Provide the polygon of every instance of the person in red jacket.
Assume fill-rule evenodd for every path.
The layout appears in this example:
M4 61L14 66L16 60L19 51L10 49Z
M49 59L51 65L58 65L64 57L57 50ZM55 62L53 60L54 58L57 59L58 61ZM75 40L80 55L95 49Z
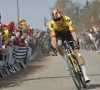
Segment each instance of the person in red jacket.
M15 24L12 20L9 24L5 25L4 26L5 29L13 30L13 31L18 29L15 27Z

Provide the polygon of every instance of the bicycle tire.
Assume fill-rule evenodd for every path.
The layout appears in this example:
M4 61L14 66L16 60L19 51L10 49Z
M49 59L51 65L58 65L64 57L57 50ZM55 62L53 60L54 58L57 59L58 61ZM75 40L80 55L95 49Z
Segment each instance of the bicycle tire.
M86 88L87 87L83 73L81 68L75 55L72 54L72 55L78 66L79 67L79 71L81 83L84 88Z
M67 60L68 61L67 63L68 63L69 70L72 78L73 79L74 83L78 90L81 90L81 81L80 81L80 77L79 74L77 72L75 72L74 68L73 68L73 64L72 63L71 60L69 60L69 61ZM69 57L69 59L72 59ZM70 61L70 64L69 64L69 61ZM73 72L75 73L73 74Z

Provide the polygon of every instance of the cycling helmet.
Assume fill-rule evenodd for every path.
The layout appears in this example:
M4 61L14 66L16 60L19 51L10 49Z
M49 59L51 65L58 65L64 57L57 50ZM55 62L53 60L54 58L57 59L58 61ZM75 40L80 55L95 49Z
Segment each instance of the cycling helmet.
M54 9L52 12L52 19L56 19L61 17L62 15L62 11L59 9Z

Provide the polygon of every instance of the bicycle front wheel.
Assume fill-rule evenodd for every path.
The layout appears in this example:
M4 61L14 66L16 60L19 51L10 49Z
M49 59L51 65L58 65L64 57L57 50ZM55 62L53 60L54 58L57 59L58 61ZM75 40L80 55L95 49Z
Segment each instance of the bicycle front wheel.
M75 55L72 55L75 61L75 62L77 65L80 77L81 82L84 88L86 88L87 87L83 73L81 68L78 62L78 60L77 60Z
M79 73L75 71L75 69L73 65L73 63L70 57L69 56L68 65L70 73L71 76L74 82L74 83L78 90L81 90L81 82Z

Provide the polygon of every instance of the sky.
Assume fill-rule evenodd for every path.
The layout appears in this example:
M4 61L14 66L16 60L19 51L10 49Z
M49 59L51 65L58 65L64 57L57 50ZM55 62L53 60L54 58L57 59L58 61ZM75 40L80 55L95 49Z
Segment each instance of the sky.
M32 27L36 29L36 28L40 29L44 29L44 17L46 17L49 21L50 17L50 8L53 7L56 1L57 0L19 0L19 15L20 17L25 19L26 20L28 24L33 23ZM18 19L17 16L17 0L0 0L0 11L2 14L2 23L6 23L5 24L10 22L11 21L15 21L15 23L16 23ZM75 1L79 1L83 6L87 0L73 0L75 3Z

